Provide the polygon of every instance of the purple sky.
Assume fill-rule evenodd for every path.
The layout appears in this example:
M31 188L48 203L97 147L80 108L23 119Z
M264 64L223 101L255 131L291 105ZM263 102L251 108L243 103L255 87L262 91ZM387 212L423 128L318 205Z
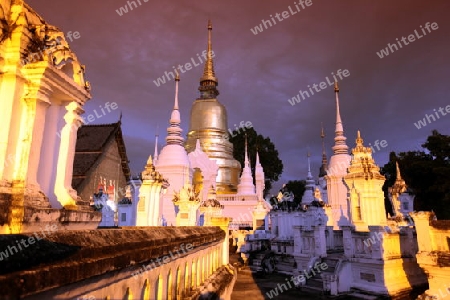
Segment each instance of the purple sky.
M234 124L250 121L258 133L271 138L279 152L284 164L284 172L276 188L286 181L306 178L306 154L309 146L312 154L313 175L317 177L321 156L320 123L325 127L327 153L330 157L334 134L335 108L333 87L327 87L293 106L288 101L302 90L324 81L339 69L347 69L351 74L340 82L341 114L348 143L352 148L358 128L367 145L378 140L386 140L388 146L375 151L374 157L380 166L387 162L389 152L417 149L434 128L449 135L450 115L443 116L420 130L413 124L441 107L450 106L450 18L450 2L446 0L425 1L399 0L362 1L358 0L325 1L312 0L312 5L298 11L293 1L203 1L141 1L140 6L121 16L115 11L128 3L123 0L77 0L75 5L67 1L29 0L27 2L51 24L66 32L79 32L80 37L69 43L82 63L86 65L86 76L92 85L92 100L85 106L86 116L107 102L116 102L120 108L92 123L106 123L118 121L120 110L123 114L123 128L130 165L133 173L142 171L146 159L153 151L156 128L159 123L160 145L164 142L174 96L174 81L156 87L154 80L172 70L172 66L198 60L197 55L206 49L207 21L211 17L213 24L213 45L216 74L219 80L219 100L227 107L229 128L234 130ZM204 67L198 66L181 74L180 91L180 108L184 133L187 133L191 103L198 97L197 87ZM413 33L416 29L420 37L381 59L376 52ZM277 23L255 36L250 29L261 24L262 19L269 20L271 14ZM420 26L424 27L427 22L437 22L438 29L424 35ZM287 18L281 21L277 20L275 14L284 12Z

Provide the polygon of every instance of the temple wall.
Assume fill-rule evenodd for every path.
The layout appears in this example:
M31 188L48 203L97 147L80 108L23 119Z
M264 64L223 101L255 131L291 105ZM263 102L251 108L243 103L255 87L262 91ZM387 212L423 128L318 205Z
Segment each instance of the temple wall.
M217 198L224 207L221 215L232 218L230 225L230 229L239 229L239 226L253 228L253 211L255 207L256 207L258 203L256 199L254 200L247 199L244 201L236 199L229 201L224 201L222 195L218 195Z

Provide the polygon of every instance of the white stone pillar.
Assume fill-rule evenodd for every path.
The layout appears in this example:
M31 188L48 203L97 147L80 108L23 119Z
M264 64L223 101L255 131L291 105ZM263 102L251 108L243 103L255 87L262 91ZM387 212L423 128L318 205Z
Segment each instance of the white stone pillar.
M83 120L80 116L84 111L79 103L74 101L65 106L67 111L64 117L66 123L61 132L61 139L56 174L55 186L54 190L58 200L65 208L76 208L77 195L76 191L72 188L71 184L73 172L73 165L77 135L78 128L82 125Z
M430 220L434 217L434 213L421 211L417 212L410 213L411 217L413 218L416 229L417 235L418 251L419 253L424 252L433 252L438 247L435 247L435 243L432 232L430 229Z
M343 241L344 253L347 258L351 258L353 255L354 246L353 244L351 228L350 226L341 226L343 233Z
M61 126L57 122L62 119L64 107L57 105L52 105L47 108L45 119L45 128L43 134L42 146L38 170L37 177L41 189L48 198L53 207L59 207L61 206L56 197L54 189L56 174L56 169L59 149L60 141Z
M321 225L319 226L315 226L314 229L315 249L315 256L323 257L327 257L326 246L325 227L326 226Z
M20 115L19 105L20 99L18 97L19 91L23 85L23 78L19 71L11 65L9 69L5 64L4 69L0 83L1 101L0 118L1 122L0 131L0 179L11 180L12 178L12 172L14 167L15 155L14 151L11 150L12 142L15 144L18 134L18 125L15 126L13 121L18 122ZM8 53L3 53L3 56L8 56Z
M159 214L159 200L157 196L159 195L160 185L159 185L155 182L154 182L150 185L149 189L150 195L146 195L146 199L148 202L147 221L147 225L150 226L156 226L160 224L158 224ZM145 181L144 184L146 184Z
M32 132L29 149L26 149L28 153L28 165L26 173L27 177L27 186L40 190L40 186L37 177L41 152L42 144L44 136L44 131L46 120L46 112L51 103L48 95L50 92L50 88L45 89L41 88L41 92L38 92L35 98L26 99L28 108L34 111L34 115L29 115L32 119L29 124L31 128L27 128ZM55 134L54 138L57 138Z
M221 262L220 260L219 266L223 265L227 265L229 262L229 232L228 228L229 224L232 220L231 218L225 217L213 217L211 220L213 226L218 226L223 230L225 231L226 235L224 240L221 246L221 252L222 250L221 257Z
M137 222L137 218L138 214L137 210L139 199L140 189L142 182L138 179L132 179L130 180L131 190L132 206L131 213L131 226L138 226Z

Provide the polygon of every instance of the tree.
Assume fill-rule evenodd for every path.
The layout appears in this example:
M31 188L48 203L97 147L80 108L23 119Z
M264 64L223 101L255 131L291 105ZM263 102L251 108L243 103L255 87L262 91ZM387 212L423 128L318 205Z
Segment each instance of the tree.
M304 180L291 180L286 183L286 188L294 194L294 200L295 206L299 205L301 202L305 189L306 181Z
M256 132L253 128L244 128L244 130L236 130L230 135L229 139L233 146L233 155L241 164L241 166L244 166L245 136L247 136L247 140L250 164L254 181L255 179L256 150L258 151L261 164L263 168L265 176L265 184L264 197L268 194L272 186L272 183L278 180L283 170L283 163L279 158L279 154L269 137L264 137Z
M426 142L422 146L425 151L415 151L401 152L397 154L391 152L389 161L382 169L382 174L386 176L386 181L383 188L387 197L387 188L395 182L395 162L398 161L402 177L415 194L414 207L416 211L424 210L428 211L433 210L439 219L450 219L450 136L440 134L437 130L433 130L432 134L428 137Z

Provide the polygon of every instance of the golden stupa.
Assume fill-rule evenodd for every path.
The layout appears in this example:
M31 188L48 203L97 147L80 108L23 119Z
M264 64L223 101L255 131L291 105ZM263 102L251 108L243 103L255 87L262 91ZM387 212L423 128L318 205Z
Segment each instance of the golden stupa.
M212 24L210 20L208 23L208 36L207 55L205 63L203 76L200 79L200 84L199 88L200 93L200 97L194 101L191 109L189 130L187 136L185 147L188 153L195 150L196 140L199 139L203 150L210 158L215 160L219 167L216 183L217 193L221 194L228 193L236 193L241 167L240 163L233 158L233 144L228 141L228 128L226 108L215 98L220 94L217 89L218 81L215 75L212 54L212 45L211 40Z

